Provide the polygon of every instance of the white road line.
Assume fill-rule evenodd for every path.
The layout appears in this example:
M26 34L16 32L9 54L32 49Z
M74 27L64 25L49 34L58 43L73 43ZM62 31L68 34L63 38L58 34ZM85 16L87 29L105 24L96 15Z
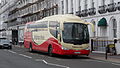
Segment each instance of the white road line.
M16 52L9 50L8 51L8 52L15 53L16 53Z
M86 59L88 60L81 60L84 61L95 61L97 60L92 60Z
M114 63L111 64L115 65L120 66L120 64Z
M46 64L47 64L49 63L44 60L41 60Z
M56 64L50 63L48 63L48 65L52 65L65 68L71 68L66 66Z
M103 61L96 60L96 62L106 63L107 62Z
M41 59L35 59L35 61L44 61Z
M24 57L29 58L31 59L32 57L22 54L18 54Z
M57 64L49 63L46 61L41 59L37 59L34 61L43 61L45 64L50 65L61 67L66 68L70 68L70 67L62 65Z

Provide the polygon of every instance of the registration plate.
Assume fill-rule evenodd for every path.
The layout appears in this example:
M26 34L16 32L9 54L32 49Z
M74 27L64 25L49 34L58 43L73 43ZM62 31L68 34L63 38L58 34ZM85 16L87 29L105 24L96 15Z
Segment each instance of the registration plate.
M80 54L82 52L73 52L76 54Z

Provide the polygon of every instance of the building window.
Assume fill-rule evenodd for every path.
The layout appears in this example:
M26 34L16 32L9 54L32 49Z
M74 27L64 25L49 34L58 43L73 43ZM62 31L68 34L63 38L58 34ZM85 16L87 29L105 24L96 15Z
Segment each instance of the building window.
M92 3L91 7L94 8L94 1L92 0L92 2L91 5Z
M72 12L73 14L73 0L71 0L71 4Z
M87 0L85 0L84 2L84 6L86 10L87 8Z
M110 0L110 3L114 3L114 0Z
M62 14L64 14L64 1L61 1L62 9Z
M107 32L107 27L103 26L101 27L100 28L100 37L105 37Z
M82 1L78 0L79 7L79 11L81 11L81 7L80 2Z
M96 25L95 21L92 22L92 23L94 27L93 36L94 38L96 35L96 29L95 31L96 27L95 29Z
M102 6L105 5L105 0L102 0L101 4Z
M117 24L116 19L114 19L112 20L113 26L113 37L116 38L117 36Z
M66 0L66 13L68 13L68 0Z

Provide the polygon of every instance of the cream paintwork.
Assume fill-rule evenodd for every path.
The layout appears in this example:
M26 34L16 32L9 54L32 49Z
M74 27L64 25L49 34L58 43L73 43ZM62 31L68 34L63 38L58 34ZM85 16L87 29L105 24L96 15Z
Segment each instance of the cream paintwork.
M63 24L65 22L71 22L82 23L88 25L86 24L90 24L92 23L88 23L80 19L80 17L73 15L69 14L67 15L56 15L47 17L42 19L43 20L36 21L36 23L42 22L45 21L49 21L47 22L52 21L56 21L60 22L60 37L62 38L62 34L62 30L64 30L63 27L64 27ZM56 39L53 35L52 37L52 35L49 30L49 26L48 29L47 27L48 31L44 31L40 32L42 31L36 32L33 33L33 38L36 43L40 45L41 43L45 42L48 38L53 37L55 38ZM70 49L80 50L87 49L89 46L89 44L76 45L72 44L64 43L63 40L64 39L61 39L61 42L60 42L63 47ZM35 36L44 36L44 39L39 40L35 40L34 37ZM48 25L49 25L49 24L48 23ZM43 28L42 27L42 29L43 29ZM59 40L58 39L58 41L59 41Z
M89 46L89 44L85 44L79 45L70 44L62 42L62 44L61 42L62 46L68 49L80 50L87 49Z
M48 28L47 31L42 31L32 32L32 38L35 43L39 45L46 41L49 37L48 32ZM41 28L38 29L39 30L41 30ZM46 28L42 28L43 29L44 29Z

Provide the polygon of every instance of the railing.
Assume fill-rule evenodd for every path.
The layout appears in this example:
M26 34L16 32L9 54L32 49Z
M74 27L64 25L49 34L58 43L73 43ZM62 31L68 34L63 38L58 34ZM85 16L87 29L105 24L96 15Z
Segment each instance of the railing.
M107 45L112 44L114 44L114 40L108 40L108 37L98 37L100 38L92 39L91 40L91 47L92 51L96 51L105 52L106 50Z
M112 12L116 11L116 3L110 3L112 4L108 4L108 9L107 7L108 12Z
M114 41L110 40L93 40L93 51L100 51L105 52L106 50L107 45L110 44L114 44Z
M96 13L96 9L94 8L90 8L88 12L89 15L95 15Z
M117 7L120 12L120 2L118 2Z
M76 14L77 16L81 17L80 12L81 14L81 11L77 11Z
M104 6L99 6L98 12L101 14L102 14L107 12L106 7L106 5L102 5Z
M83 17L89 16L88 15L88 9L86 9L82 10L83 11L79 14Z

